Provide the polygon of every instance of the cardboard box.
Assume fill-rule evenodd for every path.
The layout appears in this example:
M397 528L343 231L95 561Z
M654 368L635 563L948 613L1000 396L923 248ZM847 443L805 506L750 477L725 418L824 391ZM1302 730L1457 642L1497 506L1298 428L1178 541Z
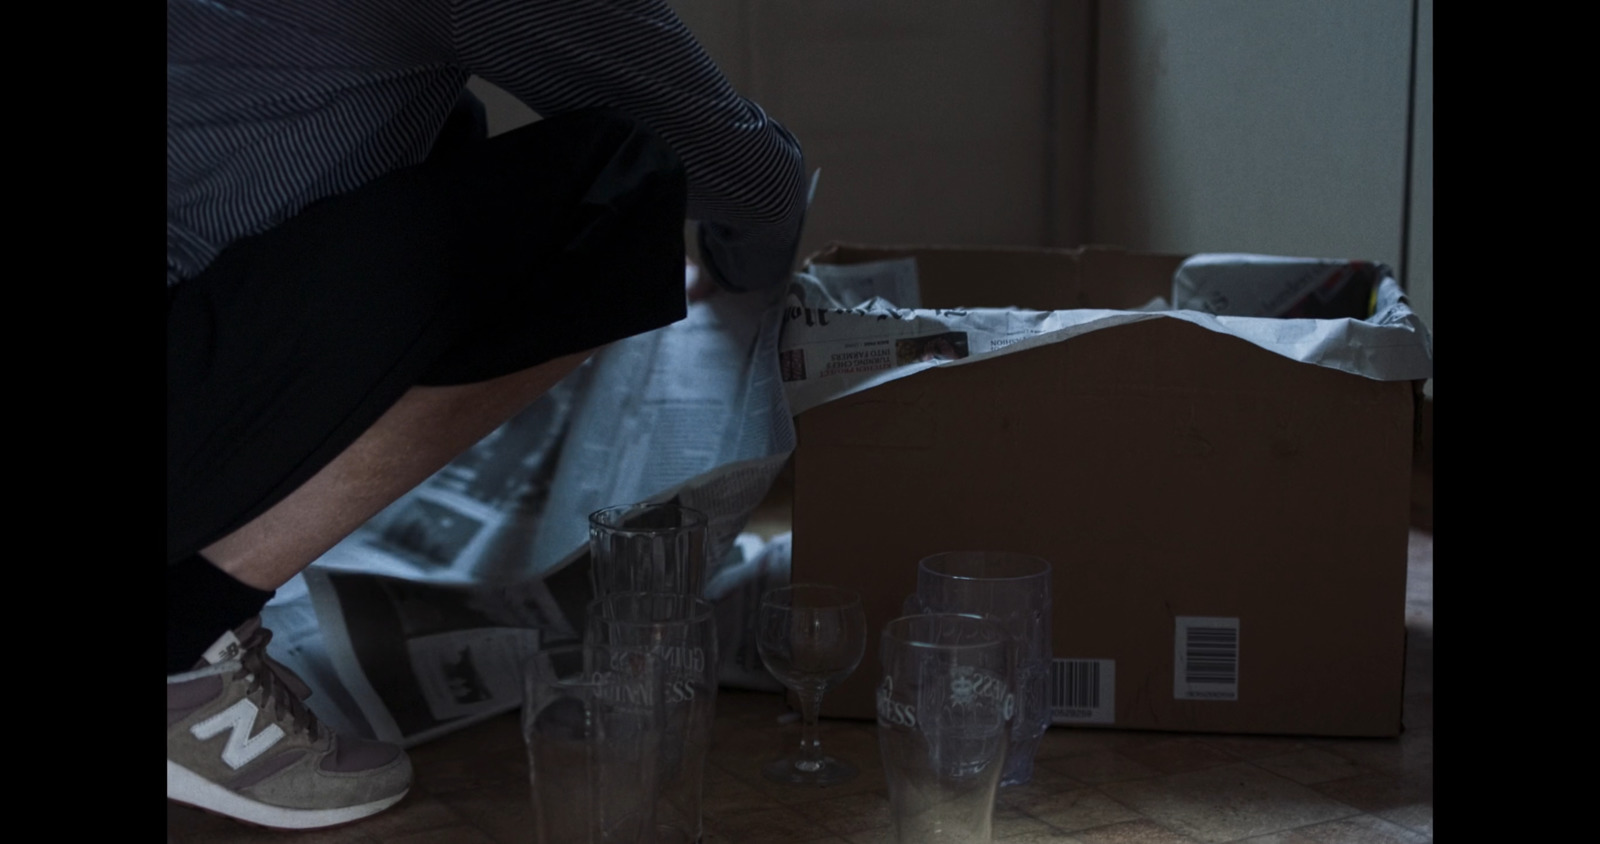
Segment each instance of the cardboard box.
M825 717L873 718L880 631L913 588L917 561L942 550L997 549L1040 554L1055 562L1053 649L1058 662L1057 693L1066 720L1119 728L1335 736L1394 736L1400 729L1415 383L1379 381L1299 362L1179 320L1155 319L1093 332L1064 342L958 367L936 367L800 413L795 458L793 580L850 586L864 593L869 633L866 657L854 675L823 699ZM1183 257L1098 248L1072 250L831 247L812 260L844 264L915 255L926 307L1133 308L1170 291L1172 273ZM1235 656L1235 699L1201 680L1197 647L1206 633L1222 637L1220 657ZM1178 672L1194 653L1195 671Z

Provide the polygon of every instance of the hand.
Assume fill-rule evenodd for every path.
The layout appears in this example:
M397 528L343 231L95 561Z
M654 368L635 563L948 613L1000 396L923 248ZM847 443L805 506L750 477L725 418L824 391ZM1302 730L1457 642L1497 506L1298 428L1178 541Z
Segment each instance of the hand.
M693 303L703 301L719 290L708 273L703 272L699 266L690 258L686 257L686 291L688 302Z

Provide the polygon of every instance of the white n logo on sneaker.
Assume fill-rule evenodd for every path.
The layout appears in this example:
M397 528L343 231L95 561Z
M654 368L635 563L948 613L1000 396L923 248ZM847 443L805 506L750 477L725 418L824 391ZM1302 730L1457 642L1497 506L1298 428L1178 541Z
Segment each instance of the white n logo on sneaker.
M226 709L192 726L189 731L203 742L227 730L231 730L221 757L226 764L236 770L247 764L275 745L286 734L278 724L271 724L254 736L249 735L260 709L248 699L242 699Z

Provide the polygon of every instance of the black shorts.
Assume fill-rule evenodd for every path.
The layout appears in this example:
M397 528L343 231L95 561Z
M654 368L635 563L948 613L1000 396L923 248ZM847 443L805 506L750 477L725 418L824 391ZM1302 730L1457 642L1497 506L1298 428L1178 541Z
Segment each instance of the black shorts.
M669 324L685 316L683 230L687 187L681 165L667 145L636 122L607 110L554 116L493 138L442 142L428 161L313 205L271 231L233 243L198 276L169 289L167 351L168 564L195 553L272 507L340 453L414 385L454 385L487 380Z

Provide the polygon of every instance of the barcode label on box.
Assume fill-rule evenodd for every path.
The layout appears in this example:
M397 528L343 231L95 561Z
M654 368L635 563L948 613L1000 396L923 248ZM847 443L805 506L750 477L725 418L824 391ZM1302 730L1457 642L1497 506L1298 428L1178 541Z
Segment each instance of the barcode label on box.
M1111 724L1115 723L1115 660L1088 660L1054 659L1051 666L1049 696L1052 722L1056 724L1079 723L1094 723Z
M1214 617L1176 617L1174 694L1176 699L1233 701L1238 699L1239 653L1239 619Z

